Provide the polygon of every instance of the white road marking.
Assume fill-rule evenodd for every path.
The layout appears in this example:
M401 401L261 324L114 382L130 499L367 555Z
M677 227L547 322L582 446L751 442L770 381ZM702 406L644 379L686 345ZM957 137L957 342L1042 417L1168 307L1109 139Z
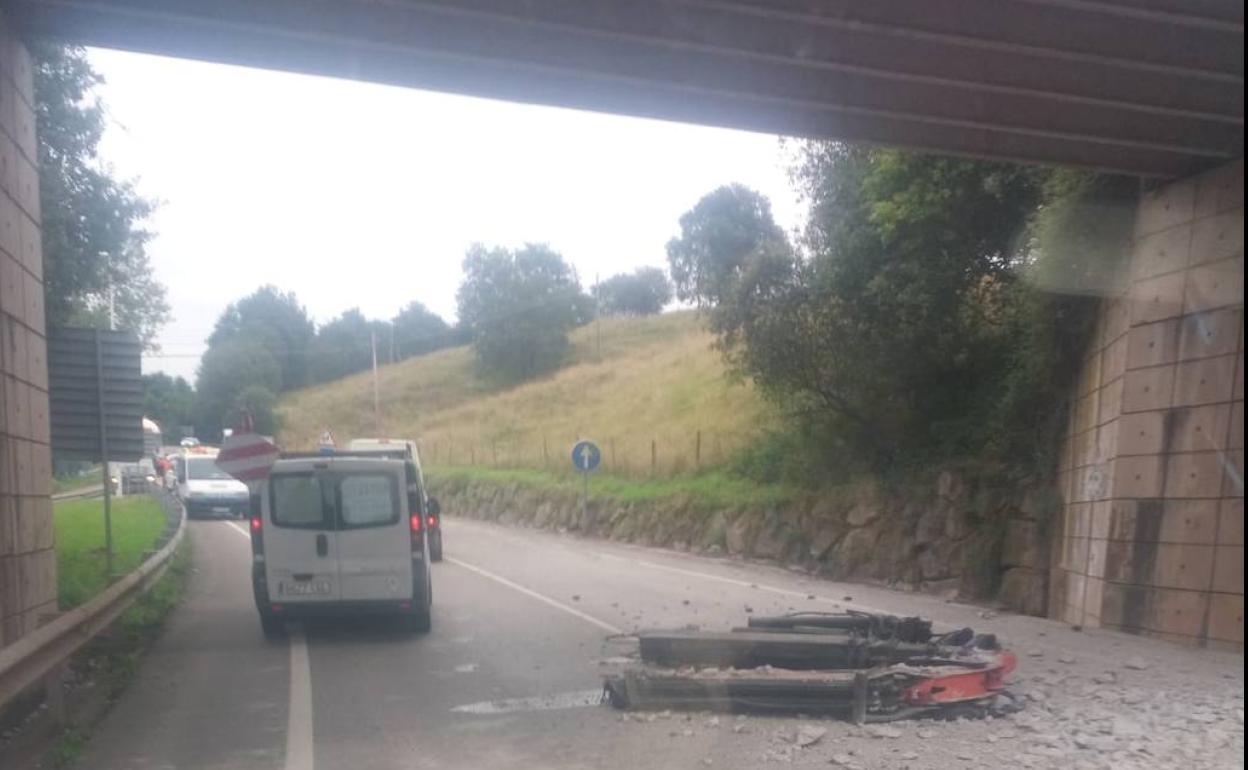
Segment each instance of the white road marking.
M453 712L487 715L492 715L531 711L539 711L577 708L602 705L603 691L599 689L562 693L545 696L487 701L452 707Z
M614 634L620 634L625 633L622 629L540 593L476 566L467 563L447 555L446 561L492 580L555 608L579 618L598 628Z
M302 630L297 629L290 634L290 680L288 722L284 770L314 770L312 694L312 686L307 643Z
M679 574L729 584L741 587L752 588L793 598L807 599L813 595L816 601L826 602L842 608L846 605L851 609L880 614L895 614L895 611L876 608L856 602L844 602L809 592L796 591L775 586L666 565L641 559L630 558L600 551L598 555L609 559L671 572Z
M289 637L289 664L290 676L287 737L284 770L314 770L314 752L311 672L306 638L301 629L295 629ZM248 530L235 522L226 521L228 528L250 541L251 536Z

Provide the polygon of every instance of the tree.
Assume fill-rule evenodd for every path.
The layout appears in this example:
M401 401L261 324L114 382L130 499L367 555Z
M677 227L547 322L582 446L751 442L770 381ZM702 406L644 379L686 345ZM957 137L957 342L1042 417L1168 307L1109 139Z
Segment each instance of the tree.
M718 188L705 196L689 211L680 217L681 235L666 244L671 275L679 298L686 301L695 301L700 305L715 305L729 294L753 254L765 244L773 245L786 243L783 232L773 221L769 202L764 195L738 184Z
M488 249L478 244L469 249L463 263L464 277L457 293L459 321L472 331L474 348L480 369L487 375L508 381L520 381L555 368L561 363L568 347L567 332L581 321L586 320L586 298L571 267L555 252L544 244L528 244L518 250Z
M154 277L146 250L150 234L143 225L154 206L138 195L131 183L115 179L98 158L97 148L105 126L103 107L95 91L103 79L92 70L82 47L37 43L31 46L34 68L46 317L50 325L108 326L134 331L148 347L170 314L164 288Z
M389 327L385 322L367 320L358 308L352 308L319 328L312 349L312 374L315 382L325 382L371 368L373 351L373 335L377 336L378 351L380 356L383 341L388 339Z
M158 372L143 375L143 402L145 415L158 423L166 440L175 440L181 438L180 427L194 425L195 394L189 382L181 377L172 377L167 374Z
M280 416L277 412L277 396L273 391L261 385L249 385L240 392L235 401L231 413L231 422L240 423L245 415L250 415L252 422L252 427L255 432L265 435L274 435L280 430L281 424Z
M395 344L399 359L422 355L450 345L452 341L450 328L442 318L426 308L421 302L413 301L403 308L392 321Z
M215 440L232 419L240 397L249 387L258 386L272 392L277 392L281 381L280 365L267 348L255 341L243 339L232 339L208 348L201 361L196 384L196 432L201 438Z
M935 452L954 454L983 445L983 421L1008 366L1013 329L1007 323L1017 271L1029 256L1028 223L1039 202L1043 172L1024 167L883 150L856 149L830 143L809 143L794 174L811 203L802 259L784 241L762 196L739 187L715 190L681 219L682 234L668 248L679 292L710 309L712 326L731 362L806 425L818 425L828 448L842 441L844 459L863 458L878 466Z
M249 340L264 346L277 362L281 373L280 390L290 390L302 387L309 382L309 357L315 334L315 328L306 311L293 293L283 293L273 286L267 284L250 295L230 304L220 316L208 341L209 347L233 340Z
M672 297L672 287L665 274L661 269L653 267L642 267L630 274L621 274L613 276L600 284L597 289L601 312L610 315L647 315L659 313Z

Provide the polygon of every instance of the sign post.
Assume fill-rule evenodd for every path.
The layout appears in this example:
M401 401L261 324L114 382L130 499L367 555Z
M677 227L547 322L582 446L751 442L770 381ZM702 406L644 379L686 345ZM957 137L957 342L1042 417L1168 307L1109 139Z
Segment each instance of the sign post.
M574 467L581 473L583 478L582 511L581 521L583 526L589 527L587 512L588 484L589 475L599 467L601 460L601 452L597 445L587 440L581 440L574 445L571 455Z

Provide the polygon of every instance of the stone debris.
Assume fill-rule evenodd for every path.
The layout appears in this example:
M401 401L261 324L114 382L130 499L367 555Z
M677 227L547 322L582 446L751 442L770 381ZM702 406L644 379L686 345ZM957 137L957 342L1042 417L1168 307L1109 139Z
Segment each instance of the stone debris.
M812 746L820 741L828 733L826 728L811 726L803 726L799 728L794 737L794 743L801 748Z
M1125 668L1133 670L1146 670L1149 668L1149 664L1143 659L1137 656L1127 659L1123 664Z
M869 728L868 733L871 737L882 739L896 739L902 737L902 731L898 728L887 725L874 725Z

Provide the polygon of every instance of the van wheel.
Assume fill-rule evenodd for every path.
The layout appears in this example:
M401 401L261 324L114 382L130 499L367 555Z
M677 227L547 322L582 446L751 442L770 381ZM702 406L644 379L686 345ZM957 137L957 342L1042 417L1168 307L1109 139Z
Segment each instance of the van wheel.
M403 623L406 630L412 633L427 633L431 631L432 625L431 608L427 605L419 609L415 609L403 616Z
M283 619L268 613L260 613L260 619L262 631L265 639L272 641L283 639L286 635L286 625Z

